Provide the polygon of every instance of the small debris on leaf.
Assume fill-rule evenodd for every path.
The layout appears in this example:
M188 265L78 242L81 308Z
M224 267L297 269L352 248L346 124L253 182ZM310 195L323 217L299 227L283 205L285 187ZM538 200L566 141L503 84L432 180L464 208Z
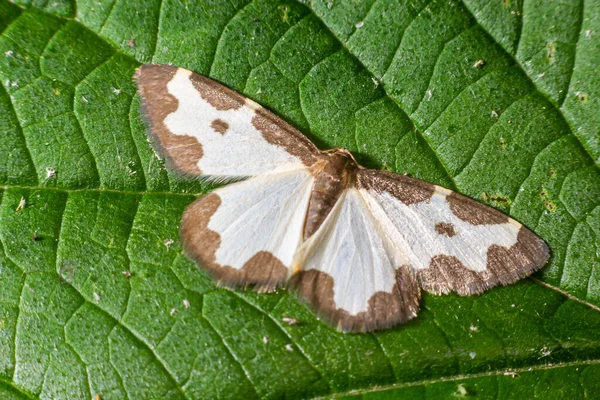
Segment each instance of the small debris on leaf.
M15 210L17 212L21 211L26 207L27 203L23 196L21 198L17 207Z
M55 168L51 167L47 167L46 170L46 179L56 178L56 172Z
M298 325L299 323L299 321L297 319L289 317L284 317L283 316L282 321L289 325Z

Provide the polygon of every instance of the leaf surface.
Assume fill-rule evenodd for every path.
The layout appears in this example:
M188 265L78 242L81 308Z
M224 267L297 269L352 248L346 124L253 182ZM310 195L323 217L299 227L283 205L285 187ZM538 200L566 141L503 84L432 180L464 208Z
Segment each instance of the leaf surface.
M386 1L313 1L307 5L288 1L179 2L174 0L42 1L0 1L0 182L0 393L2 398L103 398L307 398L325 396L444 398L449 396L506 397L515 392L527 396L586 398L597 392L600 354L600 176L599 171L600 79L596 73L600 53L600 9L592 0L564 2L557 6L537 0L489 1L413 0L402 4ZM298 128L322 148L347 147L366 165L412 175L457 190L512 215L542 236L552 248L552 261L537 277L475 297L425 296L420 317L396 329L370 334L340 334L322 323L291 293L262 294L221 289L182 255L177 228L185 206L212 188L180 179L166 170L148 144L131 76L139 63L171 63L208 75L269 107ZM297 318L301 324L286 325L284 317Z

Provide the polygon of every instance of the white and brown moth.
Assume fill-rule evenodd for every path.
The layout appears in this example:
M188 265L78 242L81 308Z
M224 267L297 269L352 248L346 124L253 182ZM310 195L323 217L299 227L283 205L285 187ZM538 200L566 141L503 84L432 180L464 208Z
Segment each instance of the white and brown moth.
M498 284L510 284L541 268L549 258L549 249L540 238L516 221L491 208L439 186L398 174L362 168L345 148L321 151L296 129L256 103L210 79L181 68L163 65L143 65L137 72L136 79L155 144L173 170L214 180L245 179L216 190L193 203L185 211L180 228L185 253L224 285L253 285L260 290L271 290L281 286L293 287L315 309L341 331L367 331L384 328L417 316L421 289L436 294L455 292L461 295L477 294Z

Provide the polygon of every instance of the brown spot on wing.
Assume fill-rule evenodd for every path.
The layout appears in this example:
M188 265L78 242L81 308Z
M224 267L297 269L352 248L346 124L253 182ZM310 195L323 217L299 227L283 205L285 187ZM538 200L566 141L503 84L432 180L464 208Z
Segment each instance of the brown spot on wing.
M507 223L509 219L507 216L496 210L473 200L465 196L453 192L446 197L451 210L456 217L473 225L489 225Z
M214 119L211 124L211 128L215 131L221 134L225 134L229 127L228 123L220 119Z
M357 184L360 189L372 190L378 193L387 192L389 193L404 203L408 205L430 200L435 190L435 186L427 182L402 175L384 171L360 169L357 173Z
M237 269L230 266L224 266L216 262L216 252L221 244L221 238L218 233L209 229L208 224L212 216L221 204L221 198L214 192L192 203L186 210L182 219L181 234L184 250L187 256L196 261L199 266L211 273L214 278L222 284L229 286L240 286L254 285L258 291L270 291L284 284L288 276L288 270L271 252L259 251L245 263L241 269Z
M539 238L525 227L521 227L517 237L517 242L509 248L492 244L487 252L487 268L479 272L466 268L457 257L445 255L438 255L433 257L428 268L419 270L417 275L422 289L435 294L447 293L454 291L461 295L468 295L480 293L499 284L506 285L513 283L531 274L544 266L549 259L549 251L547 245Z
M457 234L452 223L440 222L435 225L435 229L438 234L443 235L448 237L452 237L456 235Z
M209 78L193 73L192 72L190 79L196 89L199 93L201 97L217 110L236 110L242 107L245 102L245 97L231 89Z
M369 299L367 311L360 312L353 316L345 310L336 306L334 299L334 279L327 273L316 270L299 271L292 278L291 284L299 293L313 308L324 316L331 324L344 331L359 331L363 332L387 328L399 323L403 323L416 316L419 309L420 289L412 271L407 267L402 266L396 272L396 280L391 293L381 291L376 293Z
M153 138L153 144L158 147L157 151L161 154L166 155L166 161L171 168L187 173L198 175L202 173L198 166L198 162L203 156L202 145L192 136L172 134L164 123L166 117L177 110L179 104L177 99L168 92L167 85L172 79L178 68L165 65L143 65L136 71L136 79L139 93L142 99L142 106L144 114L149 121Z
M261 132L266 141L271 144L281 147L291 154L299 158L306 166L310 166L316 162L320 157L321 153L311 141L296 129L271 112L259 106L255 111L255 115L252 120L254 127Z

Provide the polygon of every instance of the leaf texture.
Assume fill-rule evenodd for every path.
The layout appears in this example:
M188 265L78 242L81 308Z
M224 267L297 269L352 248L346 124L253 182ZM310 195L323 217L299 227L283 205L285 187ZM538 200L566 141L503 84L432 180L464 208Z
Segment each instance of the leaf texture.
M0 1L0 176L0 393L2 398L157 398L161 399L363 397L445 398L449 396L506 397L510 395L586 398L596 393L600 347L600 176L599 171L600 81L596 70L600 56L600 9L593 0L566 1L556 5L540 0L484 1L473 0L355 1L315 1L304 4L289 1L233 0L228 2L159 0L55 1ZM323 148L347 147L366 165L412 175L457 190L512 215L543 237L552 246L552 261L536 278L474 297L425 296L420 317L402 327L373 334L343 335L327 327L288 291L266 295L218 288L182 254L177 230L184 207L211 187L185 181L167 171L148 144L131 76L139 63L172 63L212 77L274 110ZM302 323L288 326L284 317L293 317Z

